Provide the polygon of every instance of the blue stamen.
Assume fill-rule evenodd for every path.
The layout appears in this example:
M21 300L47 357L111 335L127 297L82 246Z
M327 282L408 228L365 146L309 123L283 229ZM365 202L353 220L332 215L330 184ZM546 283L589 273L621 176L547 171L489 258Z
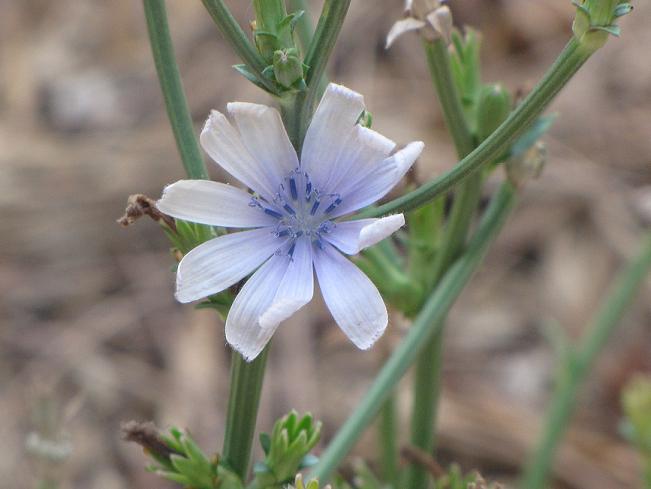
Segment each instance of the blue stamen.
M295 210L290 206L288 204L284 204L283 207L289 214L294 215L296 214Z
M307 201L309 201L311 197L312 189L312 185L307 174L305 174L306 182L306 192L305 197Z
M295 250L295 241L291 246L288 252L288 255L291 257L293 257L293 254Z
M297 188L295 179L292 176L289 181L290 186L290 190L291 194L293 200L297 200L298 195L297 192Z
M290 234L290 230L289 229L285 229L281 231L277 231L275 234L276 237L284 237L289 235Z
M340 203L341 205L342 199L338 197L333 201L333 202L325 211L326 214L328 214L332 212Z
M316 200L313 205L310 211L310 215L314 216L320 204L320 200Z
M268 208L264 208L264 212L269 215L271 216L279 219L282 218L282 214L272 209Z

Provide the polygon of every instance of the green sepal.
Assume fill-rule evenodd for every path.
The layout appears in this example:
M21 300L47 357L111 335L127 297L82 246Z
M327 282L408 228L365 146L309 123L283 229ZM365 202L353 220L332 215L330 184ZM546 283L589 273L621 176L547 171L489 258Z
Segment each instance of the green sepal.
M252 72L249 69L245 64L237 64L232 66L237 71L253 84L265 91L273 95L277 95L281 92L279 90L273 91L269 90L265 85L261 83L256 75Z
M271 439L268 433L260 433L259 438L260 444L266 456L267 455L268 455L271 445Z

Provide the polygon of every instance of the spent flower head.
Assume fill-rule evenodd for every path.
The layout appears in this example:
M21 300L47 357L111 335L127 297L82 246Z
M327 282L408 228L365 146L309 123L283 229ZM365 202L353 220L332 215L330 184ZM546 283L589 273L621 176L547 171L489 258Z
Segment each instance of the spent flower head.
M342 221L338 219L375 202L387 194L404 176L423 149L423 142L413 142L397 151L395 142L357 123L365 105L361 95L342 86L330 83L308 128L299 158L291 144L277 110L262 105L238 102L227 104L229 118L216 111L212 112L199 138L206 152L225 170L253 191L252 195L231 185L203 180L182 180L167 187L157 205L161 211L178 219L235 229L253 228L217 237L198 246L183 257L177 269L176 298L181 302L191 302L221 292L254 272L235 298L226 321L226 340L248 360L254 359L262 350L280 324L312 299L314 289L313 268L316 272L324 300L338 325L358 348L367 349L383 334L388 320L386 307L376 287L344 254L353 255L389 236L404 224L404 216L399 214L377 219Z
M394 23L387 36L385 47L388 49L398 37L408 32L414 31L418 31L427 39L431 41L442 37L448 44L450 42L453 25L452 15L450 10L443 0L405 0L404 18Z

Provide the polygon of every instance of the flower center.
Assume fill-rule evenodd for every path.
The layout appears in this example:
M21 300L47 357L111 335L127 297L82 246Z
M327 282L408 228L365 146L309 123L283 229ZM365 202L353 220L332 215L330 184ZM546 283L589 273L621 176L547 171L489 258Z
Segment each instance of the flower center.
M342 202L341 196L337 194L323 194L318 188L314 187L307 173L300 168L297 168L284 178L271 202L259 196L252 197L250 204L278 220L274 231L275 237L288 237L294 241L302 236L308 236L314 244L323 248L322 236L332 231L336 225L329 216ZM290 256L293 250L293 245L290 245Z

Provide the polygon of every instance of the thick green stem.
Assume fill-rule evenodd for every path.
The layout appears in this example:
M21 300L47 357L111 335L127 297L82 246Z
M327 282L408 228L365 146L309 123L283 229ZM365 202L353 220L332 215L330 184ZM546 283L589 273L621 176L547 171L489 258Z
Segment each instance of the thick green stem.
M237 352L232 353L230 385L230 390L222 455L224 463L245 481L247 476L260 398L269 346L269 344L256 359L249 363Z
M310 15L309 7L306 0L287 0L287 8L290 13L301 11L305 12L303 15L298 21L295 28L295 31L298 37L299 42L303 52L306 52L311 41L314 31L314 27Z
M152 52L168 115L181 158L188 177L194 179L207 179L208 175L196 137L193 125L175 57L168 24L164 0L143 0L145 14Z
M408 211L424 205L437 196L449 190L467 177L501 156L515 140L527 130L532 122L541 114L557 94L592 54L592 51L582 47L576 39L572 38L544 77L525 99L497 129L494 133L463 159L451 170L411 192L387 203L360 214L359 217L375 217L398 212Z
M316 102L320 98L325 84L323 83L325 71L348 10L351 0L325 0L317 26L304 58L304 62L308 67L306 79L307 89L301 96L300 113L299 112L301 133L299 135L299 140L301 144L307 128L311 119Z
M266 77L262 73L266 66L265 62L222 0L202 0L203 4L222 34L237 54L247 66L257 77L260 83L268 90L272 93L276 93L276 89L273 83Z
M390 484L394 488L398 489L398 472L398 444L397 433L398 435L396 416L396 400L394 394L385 401L380 414L380 420L378 428L380 449L381 472L382 480Z
M540 440L526 468L521 486L525 489L541 489L547 486L547 481L557 447L568 425L574 409L578 390L589 373L598 355L603 349L616 329L622 317L644 282L651 267L651 233L648 233L643 242L641 253L628 264L613 283L605 300L595 315L581 342L573 353L569 355L551 402Z
M445 322L442 318L437 327L437 332L427 343L416 362L414 376L413 404L411 418L411 432L410 441L412 445L429 453L433 450L435 443L435 429L440 391L443 342L443 330ZM428 487L430 476L428 471L419 466L411 465L407 473L405 487L416 489Z
M377 414L383 403L394 389L400 379L413 363L428 341L440 330L441 320L446 314L480 263L493 239L502 227L515 201L514 189L508 184L503 184L499 192L494 198L475 236L469 245L466 253L453 265L427 301L405 337L390 357L355 410L343 425L322 455L319 462L310 475L325 480L330 476Z
M434 449L437 406L439 395L442 360L443 324L441 331L432 338L418 359L414 381L414 399L412 411L411 438L412 445L428 453ZM446 125L452 137L459 157L463 158L474 149L474 139L466 121L463 109L452 75L447 47L443 40L432 41L423 41L430 73ZM445 229L441 246L437 254L427 285L433 287L446 270L460 253L465 244L467 233L478 204L481 190L481 174L476 173L462 183L455 197L451 214ZM423 467L412 463L407 476L407 486L412 489L426 489L429 484L429 472Z

